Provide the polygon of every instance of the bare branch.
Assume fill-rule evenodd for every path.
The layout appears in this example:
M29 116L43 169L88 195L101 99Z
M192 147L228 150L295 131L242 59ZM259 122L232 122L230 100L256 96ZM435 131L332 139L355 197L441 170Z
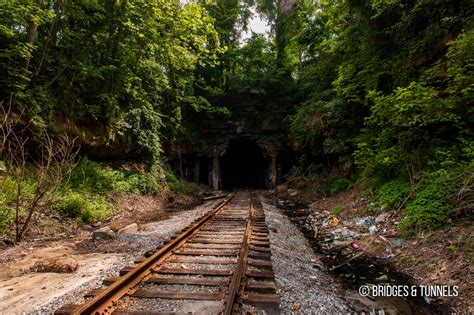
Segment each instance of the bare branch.
M39 138L34 141L24 134L32 133L27 126L21 126L21 115L13 119L11 106L5 107L1 102L0 133L0 156L6 163L6 173L0 185L4 185L4 180L9 176L13 176L17 183L16 197L12 206L15 212L15 238L17 242L21 241L22 237L29 228L33 215L45 204L50 203L52 194L71 173L78 162L79 147L76 143L78 139L67 135L53 136L46 129L41 132ZM27 196L22 186L25 179L25 168L28 161L33 163L37 168L34 179L36 187L32 196ZM35 147L33 155L28 151Z

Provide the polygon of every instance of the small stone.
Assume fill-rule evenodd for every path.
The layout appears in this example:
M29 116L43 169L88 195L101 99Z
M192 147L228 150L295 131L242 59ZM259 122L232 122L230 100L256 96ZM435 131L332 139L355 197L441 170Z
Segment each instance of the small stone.
M93 232L93 239L111 239L115 238L115 234L110 227L106 226Z
M95 222L90 225L94 228L99 228L101 224L100 222Z
M376 278L375 280L381 282L388 281L388 277L387 275L383 275L381 276Z
M380 223L384 221L385 221L386 213L383 213L381 214L375 218L375 223Z
M13 239L9 238L4 238L2 241L2 243L6 246L11 246L15 245L15 241L14 243Z
M124 227L117 231L117 235L120 235L133 233L138 231L138 227L137 223L133 223Z
M350 235L352 238L356 238L360 237L360 233L354 231L350 231Z
M294 197L297 195L298 195L298 191L294 189L288 189L287 191L289 195L289 196Z

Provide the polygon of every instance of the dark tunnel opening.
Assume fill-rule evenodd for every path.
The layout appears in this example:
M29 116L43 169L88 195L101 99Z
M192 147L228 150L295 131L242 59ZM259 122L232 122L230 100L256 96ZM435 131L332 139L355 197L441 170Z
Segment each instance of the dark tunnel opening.
M221 159L221 173L222 187L227 190L243 188L262 189L266 188L267 161L265 159L262 151L256 142L248 139L237 139L231 141L229 146Z
M211 170L210 163L211 163L210 159L206 158L203 158L199 160L200 167L199 165L199 182L207 184L210 184L210 168Z

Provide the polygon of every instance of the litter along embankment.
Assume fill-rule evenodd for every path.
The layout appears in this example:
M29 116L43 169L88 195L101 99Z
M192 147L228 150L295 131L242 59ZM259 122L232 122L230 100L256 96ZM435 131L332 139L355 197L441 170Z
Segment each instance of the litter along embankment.
M422 314L471 310L470 297L472 293L469 266L464 269L464 280L459 280L449 272L443 273L443 266L450 257L434 256L432 252L427 253L427 247L432 241L428 242L426 238L415 237L408 239L402 237L393 221L400 219L391 217L387 212L374 215L357 216L355 209L362 206L365 201L356 192L352 191L329 200L316 201L310 205L295 196L282 195L273 198L275 203L303 233L316 253L320 254L321 259L313 262L314 265L335 276L345 287L345 298L356 311L380 310ZM458 286L459 296L439 298L423 295L421 291L401 297L360 296L359 289L366 285L371 286L375 285L387 287L403 286L416 287L418 291L420 286L437 285ZM328 209L336 204L341 204L341 199L343 205L353 210L341 215L333 215ZM431 272L421 266L417 268L410 263L432 264ZM440 270L434 270L433 266L441 266Z

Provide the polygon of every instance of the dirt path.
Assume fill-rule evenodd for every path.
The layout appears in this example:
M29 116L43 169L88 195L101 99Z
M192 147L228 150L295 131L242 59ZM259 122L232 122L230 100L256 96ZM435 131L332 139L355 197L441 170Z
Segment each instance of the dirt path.
M0 308L3 314L11 314L23 312L29 313L35 311L38 306L49 302L83 286L92 284L97 277L121 262L126 256L122 254L105 254L101 253L79 254L75 253L73 248L69 245L61 244L63 245L53 245L35 250L33 254L27 256L19 260L14 261L3 268L0 274ZM51 272L43 273L37 273L29 271L37 261L48 257L66 257L71 258L77 261L79 267L77 271L73 273L55 273Z

